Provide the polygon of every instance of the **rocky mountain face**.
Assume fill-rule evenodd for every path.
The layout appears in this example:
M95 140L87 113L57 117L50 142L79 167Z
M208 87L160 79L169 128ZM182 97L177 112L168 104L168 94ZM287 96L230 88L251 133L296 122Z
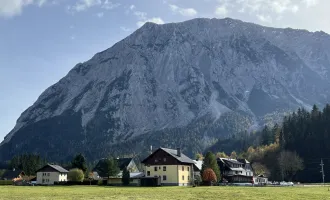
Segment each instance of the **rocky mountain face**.
M324 105L330 98L330 83L329 79L330 61L330 36L323 32L311 32L300 30L270 28L227 18L225 19L196 19L184 22L161 25L147 23L131 35L108 49L95 55L89 61L77 64L64 78L41 94L37 101L20 116L15 127L5 138L0 147L0 159L9 159L12 155L24 152L35 152L55 160L65 160L67 156L80 152L92 158L99 158L110 154L121 155L146 153L150 145L176 148L180 146L188 155L201 151L213 143L219 138L225 138L233 134L256 128L269 120L276 120L286 113L299 107L309 108L314 104Z

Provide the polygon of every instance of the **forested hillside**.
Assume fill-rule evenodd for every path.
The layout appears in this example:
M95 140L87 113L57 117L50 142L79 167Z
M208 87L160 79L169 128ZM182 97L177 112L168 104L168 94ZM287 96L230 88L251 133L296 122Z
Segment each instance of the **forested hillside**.
M243 133L226 140L220 140L208 150L215 152L219 152L223 151L228 154L232 151L239 151L238 157L246 158L255 164L252 164L258 172L268 174L272 180L291 180L303 182L322 182L322 177L320 171L321 169L320 164L322 158L324 163L325 174L330 174L330 111L330 105L326 105L322 112L315 104L311 112L304 109L298 109L298 111L284 117L282 124L271 127L265 127L261 131L250 133ZM330 181L330 176L325 176L325 181Z

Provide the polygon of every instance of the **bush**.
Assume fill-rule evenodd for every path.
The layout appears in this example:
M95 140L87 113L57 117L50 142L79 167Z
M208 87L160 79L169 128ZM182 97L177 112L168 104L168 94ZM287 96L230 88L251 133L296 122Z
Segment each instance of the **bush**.
M0 185L13 185L13 181L11 180L0 180Z
M103 180L98 180L97 184L100 186L104 185L103 184Z
M208 168L204 170L202 177L203 182L207 184L208 185L212 185L212 183L217 182L217 177L215 173L211 168Z
M68 174L68 179L71 181L79 182L83 182L84 178L84 174L82 170L81 169L77 169L77 168L75 169L71 169Z

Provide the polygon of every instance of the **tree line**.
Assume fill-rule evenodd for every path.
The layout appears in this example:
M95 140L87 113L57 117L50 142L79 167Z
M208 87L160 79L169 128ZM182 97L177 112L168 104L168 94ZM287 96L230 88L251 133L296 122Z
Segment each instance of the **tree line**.
M6 166L7 170L22 170L26 175L31 176L36 175L36 171L48 163L46 160L41 158L39 155L33 154L24 154L22 155L18 155L13 157L8 163L2 166ZM69 181L82 181L85 179L92 179L93 177L92 170L93 172L93 163L88 163L84 155L80 153L74 157L70 163L60 163L64 168L69 170L68 177ZM104 161L99 163L101 164L96 165L95 170L109 177L117 176L120 171L116 158L111 157L104 159ZM128 185L130 180L129 170L125 167L123 171L123 175L122 177L124 185ZM1 175L6 171L1 169L0 173Z

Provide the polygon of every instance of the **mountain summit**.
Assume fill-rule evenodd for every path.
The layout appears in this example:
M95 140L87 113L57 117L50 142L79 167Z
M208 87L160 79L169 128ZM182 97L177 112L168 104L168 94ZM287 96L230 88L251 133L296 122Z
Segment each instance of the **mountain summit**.
M16 154L24 152L36 152L48 158L60 160L79 152L84 152L87 157L97 158L111 154L121 155L145 153L150 145L157 146L180 147L191 154L203 150L219 138L224 138L236 133L252 129L264 124L267 120L276 118L291 110L301 107L310 107L314 104L322 105L329 102L330 96L329 72L330 68L330 36L322 32L310 32L302 30L271 28L227 18L225 19L195 19L185 22L160 25L147 23L135 32L112 47L93 56L89 61L77 64L65 77L42 93L36 102L21 114L14 129L6 136L0 147L0 159L7 159Z

